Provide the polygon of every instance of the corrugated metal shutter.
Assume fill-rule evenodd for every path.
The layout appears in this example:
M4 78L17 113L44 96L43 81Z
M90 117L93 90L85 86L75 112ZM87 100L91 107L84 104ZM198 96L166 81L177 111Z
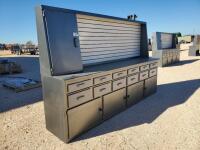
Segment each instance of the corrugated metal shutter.
M140 56L140 46L141 26L139 23L135 23L126 21L123 21L98 17L83 15L78 14L77 17L78 29L79 35L80 45L82 60L83 64L85 65L102 62L125 58L134 57Z
M166 48L172 48L172 34L165 33L161 33L161 48L165 49Z

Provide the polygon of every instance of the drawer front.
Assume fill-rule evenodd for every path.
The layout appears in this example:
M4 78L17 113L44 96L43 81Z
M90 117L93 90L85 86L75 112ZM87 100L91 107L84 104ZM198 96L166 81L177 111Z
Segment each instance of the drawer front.
M135 67L135 68L128 69L128 74L134 74L139 72L139 67Z
M69 107L73 107L88 101L92 99L93 99L92 88L89 89L81 92L79 92L68 96L68 101Z
M143 65L145 66L140 66L140 71L144 71L149 69L149 65Z
M126 78L124 78L119 80L113 81L113 89L114 91L118 89L122 88L126 86Z
M99 86L95 87L94 90L94 97L96 98L111 92L111 83L109 83Z
M149 76L151 77L156 75L157 73L157 69L155 68L156 69L151 69L149 72Z
M86 88L92 86L92 84L93 84L91 79L90 79L88 80L87 80L75 83L68 85L68 92L72 92L83 89L84 88Z
M139 81L139 74L135 74L135 75L130 76L127 78L128 82L127 80L128 85L130 85Z
M158 67L158 63L157 62L155 63L150 64L150 68L153 68Z
M103 76L94 78L94 84L98 84L112 80L112 76L110 75L107 75Z
M124 71L116 72L118 73L113 73L113 79L116 79L121 77L125 77L127 75L127 71L125 69Z
M148 71L143 71L145 72L141 72L140 75L140 80L143 80L148 78Z

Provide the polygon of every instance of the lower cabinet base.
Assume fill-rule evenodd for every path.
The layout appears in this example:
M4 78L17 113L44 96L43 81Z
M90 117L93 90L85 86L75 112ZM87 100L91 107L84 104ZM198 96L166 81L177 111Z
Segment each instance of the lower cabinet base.
M48 77L43 78L44 87L44 96L46 127L47 129L63 141L67 143L74 139L83 133L96 126L100 124L106 120L123 111L137 103L141 101L146 97L156 92L157 86L157 73L158 59L156 62L147 64L139 65L132 67L124 69L123 68L117 71L109 72L104 75L100 74L99 76L95 74L90 76L84 76L79 79L66 82L65 80L56 78ZM77 88L77 91L70 92L66 92L66 90L69 91L70 87ZM93 84L97 81L100 81L100 79L105 81L98 84ZM84 88L80 89L81 85ZM84 86L89 85L88 88ZM117 76L117 78L113 77Z
M152 56L153 58L157 58L161 59L159 61L159 66L162 67L163 67L176 63L180 61L180 51L176 49L166 49L164 50L153 50L152 52Z
M159 67L163 67L171 65L176 63L180 61L179 58L176 57L176 58L173 57L169 59L164 59L160 60Z
M125 88L123 88L103 96L103 97L95 99L91 101L67 111L68 121L69 141L73 139L82 133L97 125L126 109L126 107L129 107L139 102L146 97L156 92L157 88L157 76L153 76L143 81L136 83Z

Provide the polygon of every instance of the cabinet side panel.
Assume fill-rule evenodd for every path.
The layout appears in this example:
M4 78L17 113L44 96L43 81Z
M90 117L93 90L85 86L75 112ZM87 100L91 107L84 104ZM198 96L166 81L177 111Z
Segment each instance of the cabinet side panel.
M46 128L55 135L63 141L66 142L68 142L68 127L66 111L65 109L67 105L67 102L65 92L65 86L64 81L55 79L56 78L48 77L44 77L43 80L43 90L44 104L45 112Z

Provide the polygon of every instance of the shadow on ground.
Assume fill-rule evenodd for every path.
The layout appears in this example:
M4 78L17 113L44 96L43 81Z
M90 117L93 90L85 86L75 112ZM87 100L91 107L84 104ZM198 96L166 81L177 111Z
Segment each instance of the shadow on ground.
M170 66L180 66L192 63L200 60L200 59L193 59L191 60L182 60L179 62L169 65Z
M119 114L95 128L89 131L78 138L73 141L77 141L90 138L104 134L127 128L147 123L151 123L166 110L171 107L182 104L187 101L192 94L200 87L200 80L189 80L191 81L186 81L174 83L172 83L160 85L158 87L157 93L147 98L123 112Z

